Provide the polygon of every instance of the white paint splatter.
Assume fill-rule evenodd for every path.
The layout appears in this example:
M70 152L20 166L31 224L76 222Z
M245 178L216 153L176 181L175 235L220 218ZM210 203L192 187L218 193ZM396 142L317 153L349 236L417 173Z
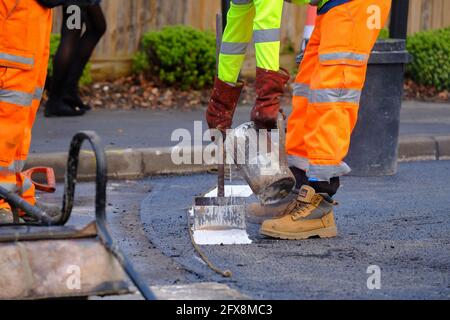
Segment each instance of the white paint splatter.
M222 245L251 244L252 242L247 233L246 230L238 229L231 229L229 230L195 230L193 235L195 243L202 245Z
M242 229L229 229L227 230L195 230L193 233L195 243L202 245L220 245L251 244L252 242L248 235L247 231ZM225 197L250 197L253 193L248 185L225 185ZM217 197L217 187L207 193L204 197ZM195 211L192 207L188 212L192 217Z

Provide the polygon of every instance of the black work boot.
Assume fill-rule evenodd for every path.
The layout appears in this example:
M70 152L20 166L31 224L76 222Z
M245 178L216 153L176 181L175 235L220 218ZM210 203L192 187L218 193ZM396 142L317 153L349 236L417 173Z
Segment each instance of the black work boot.
M67 117L80 116L84 115L86 111L81 109L77 107L73 107L65 102L64 103L63 99L50 97L46 104L44 114L47 117Z
M84 103L81 98L77 89L78 88L70 88L65 94L63 100L68 104L73 107L77 107L81 110L88 111L92 109L93 108L89 105Z

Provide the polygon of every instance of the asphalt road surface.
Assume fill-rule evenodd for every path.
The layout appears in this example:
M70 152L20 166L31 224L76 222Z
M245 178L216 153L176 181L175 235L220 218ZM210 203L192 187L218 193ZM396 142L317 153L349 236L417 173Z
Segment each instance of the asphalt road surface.
M264 299L411 299L450 299L450 162L418 162L400 165L398 175L391 177L369 178L345 177L341 189L336 198L340 203L336 210L339 237L332 239L312 239L301 241L281 241L264 238L258 234L258 225L248 224L249 233L254 243L247 245L221 246L204 246L203 249L213 263L224 269L231 269L234 274L231 280L224 279L212 272L198 259L189 242L186 225L185 210L192 205L193 195L203 193L216 184L214 175L204 175L151 179L153 190L142 204L141 217L147 236L156 247L189 270L205 279L225 282L253 298ZM380 268L381 289L368 290L368 268Z
M212 262L222 268L232 269L233 275L232 279L225 279L212 272L198 257L192 249L187 232L186 210L191 206L195 195L200 195L215 185L216 176L209 174L173 177L157 177L135 181L110 181L108 188L108 219L113 236L149 285L167 285L215 281L224 283L255 299L411 299L450 299L450 161L401 163L398 175L391 177L367 178L345 177L341 189L336 198L341 204L335 210L340 235L333 239L312 239L301 241L280 241L263 238L258 233L258 225L248 223L248 230L253 243L249 245L217 246L207 246L201 247ZM74 214L69 224L83 225L93 218L94 183L79 183L77 191L77 199ZM381 270L380 289L368 290L367 281L370 276L366 271L375 265ZM62 187L57 194L43 196L44 201L60 199Z

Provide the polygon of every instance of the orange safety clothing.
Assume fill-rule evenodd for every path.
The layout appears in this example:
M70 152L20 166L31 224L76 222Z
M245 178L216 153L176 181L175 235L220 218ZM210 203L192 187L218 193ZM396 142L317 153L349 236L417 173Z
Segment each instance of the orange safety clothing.
M29 150L31 139L31 131L40 102L45 82L49 55L50 37L52 22L52 13L50 9L44 7L34 0L0 0L0 137L0 186L19 194L31 204L35 204L34 187L30 180L21 175ZM5 208L9 205L0 200L0 208Z
M295 80L293 96L293 110L288 120L286 148L290 165L306 171L310 181L328 181L333 177L344 175L351 170L343 161L349 149L351 133L356 124L361 93L365 81L368 58L381 29L385 24L390 8L391 0L356 0L340 5L317 17L313 33L306 48L302 62Z

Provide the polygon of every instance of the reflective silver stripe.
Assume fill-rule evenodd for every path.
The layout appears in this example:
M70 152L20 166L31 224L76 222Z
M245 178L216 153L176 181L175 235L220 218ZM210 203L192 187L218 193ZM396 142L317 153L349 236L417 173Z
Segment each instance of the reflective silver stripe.
M33 100L41 100L44 90L44 89L39 87L37 88L36 89L34 95Z
M256 43L273 42L280 41L280 31L279 27L274 29L258 30L254 30L253 37L254 42Z
M7 90L0 90L0 102L4 102L14 104L21 106L28 107L32 104L33 94L30 94L17 91Z
M243 4L247 4L252 2L254 0L232 0L232 3L238 5Z
M309 93L309 99L308 97L310 103L331 103L340 102L359 103L361 94L361 90L351 89L311 89Z
M14 63L18 63L27 65L32 66L34 65L34 58L29 58L21 56L0 52L0 60L4 60L9 61Z
M349 52L335 52L337 53L332 53L320 54L319 56L320 62L332 61L336 60L340 60L344 59L358 61L367 61L368 59L368 55L366 54L361 54Z
M311 178L316 179L320 181L328 181L332 178L341 176L349 173L352 169L344 162L342 162L338 165L316 165L310 164L307 171L307 175L311 180Z
M25 161L23 160L15 160L17 161L13 161L8 167L0 166L0 172L8 172L15 173L22 172L25 165Z
M22 189L20 193L21 194L22 194L30 190L33 186L33 184L31 180L27 178L25 178L23 182Z
M4 188L9 192L17 192L17 185L12 183L0 183L0 186Z
M308 98L309 94L309 85L301 83L294 83L293 94L295 96L305 97Z
M225 54L236 55L241 54L245 54L247 49L248 43L244 43L236 42L237 43L231 42L222 42L221 47L220 53Z
M25 165L25 161L23 160L17 160L15 161L14 162L14 168L15 172L19 173L23 171Z
M289 155L288 158L288 165L291 167L295 167L300 169L304 171L307 171L309 167L309 160L306 158L298 156Z
M15 170L15 164L14 162L9 165L10 166L4 167L5 166L0 166L0 172L8 172L13 173L17 172Z

